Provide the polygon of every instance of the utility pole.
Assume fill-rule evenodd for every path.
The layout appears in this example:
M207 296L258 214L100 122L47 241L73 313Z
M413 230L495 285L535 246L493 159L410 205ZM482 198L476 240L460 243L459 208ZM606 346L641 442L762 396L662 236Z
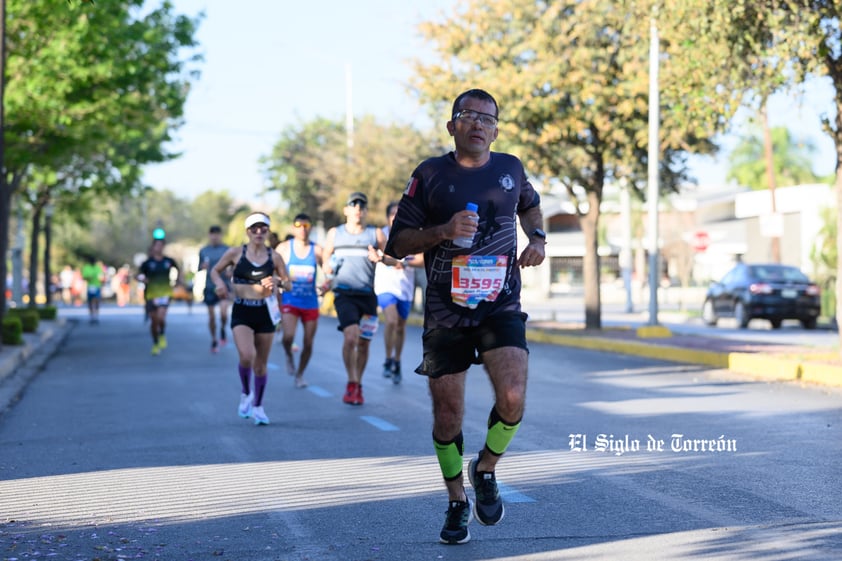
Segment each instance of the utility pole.
M771 249L772 261L775 263L781 263L781 252L782 218L778 215L776 207L776 180L774 170L774 152L772 139L769 124L767 106L767 98L764 98L761 105L761 114L764 143L764 155L766 166L767 181L771 198L770 234L771 240Z

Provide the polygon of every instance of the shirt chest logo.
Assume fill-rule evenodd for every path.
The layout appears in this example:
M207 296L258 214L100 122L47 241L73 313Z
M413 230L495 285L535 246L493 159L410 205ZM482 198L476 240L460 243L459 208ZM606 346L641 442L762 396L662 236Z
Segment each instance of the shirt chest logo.
M501 188L507 193L513 190L515 186L515 182L513 178L510 174L507 173L499 177L498 182Z

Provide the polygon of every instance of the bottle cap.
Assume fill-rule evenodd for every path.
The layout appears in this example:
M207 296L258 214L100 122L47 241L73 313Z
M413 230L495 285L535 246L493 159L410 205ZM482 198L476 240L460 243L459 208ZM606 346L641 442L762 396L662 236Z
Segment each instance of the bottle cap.
M478 205L474 203L470 202L466 204L466 210L476 212L478 209Z

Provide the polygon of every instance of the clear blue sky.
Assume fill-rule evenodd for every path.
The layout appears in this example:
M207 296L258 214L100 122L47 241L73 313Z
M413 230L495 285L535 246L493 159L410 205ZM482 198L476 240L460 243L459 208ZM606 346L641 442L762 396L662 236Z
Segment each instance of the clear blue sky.
M196 82L186 104L186 124L178 131L173 149L184 153L180 159L145 169L145 182L157 189L169 189L189 199L207 190L227 190L239 199L258 202L263 183L258 170L258 158L268 153L284 128L320 116L343 120L346 108L346 65L350 65L352 106L355 115L374 114L381 120L397 119L406 122L425 121L425 112L415 105L404 89L411 72L408 59L429 57L432 49L418 38L417 25L420 21L438 18L455 4L454 0L325 0L318 2L279 0L173 0L177 11L186 14L207 13L197 33L205 59L200 80ZM813 88L801 106L782 95L775 99L770 112L771 126L787 125L797 137L808 137L822 149L816 159L816 172L826 174L832 171L833 145L819 130L819 112L831 110L832 97L828 88ZM694 170L703 184L724 183L724 156L719 162L708 159L694 159ZM263 202L275 204L278 200L269 198Z

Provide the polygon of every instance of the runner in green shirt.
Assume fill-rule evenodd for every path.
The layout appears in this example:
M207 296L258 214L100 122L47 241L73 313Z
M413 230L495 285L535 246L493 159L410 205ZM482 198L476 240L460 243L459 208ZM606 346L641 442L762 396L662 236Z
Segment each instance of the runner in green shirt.
M105 273L102 265L96 262L94 256L88 256L87 261L82 267L81 271L81 275L87 286L87 301L89 312L89 320L91 324L95 324L99 322L99 307L101 299L101 291Z

